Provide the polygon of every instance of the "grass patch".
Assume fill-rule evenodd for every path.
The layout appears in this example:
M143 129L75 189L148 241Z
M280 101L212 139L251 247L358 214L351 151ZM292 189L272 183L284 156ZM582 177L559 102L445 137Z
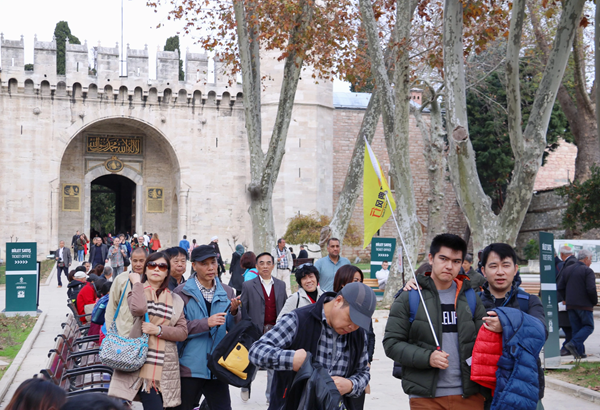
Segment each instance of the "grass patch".
M50 274L54 266L55 260L44 260L41 263L40 271L41 269L41 281L45 280ZM0 285L6 285L6 277L5 273L6 269L6 265L0 265Z
M39 279L43 282L50 274L54 266L55 262L55 260L45 260L41 262L40 270L41 272L41 279Z
M600 391L600 362L581 362L580 364L569 370L547 370L546 373L548 375L570 383L596 391Z
M4 315L0 315L0 355L4 361L12 362L20 350L24 342L33 328L37 320L37 317L21 316L8 317ZM0 371L0 379L4 374L8 367Z

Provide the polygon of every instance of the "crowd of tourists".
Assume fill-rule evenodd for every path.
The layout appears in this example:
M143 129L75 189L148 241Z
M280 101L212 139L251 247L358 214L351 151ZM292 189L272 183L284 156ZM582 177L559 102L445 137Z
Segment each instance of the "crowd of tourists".
M118 336L133 339L147 333L149 350L145 363L134 371L114 370L108 395L127 404L138 398L146 409L231 409L230 382L221 372L221 366L247 382L240 384L242 401L249 399L256 368L267 372L266 400L269 409L310 409L316 399L325 408L364 409L370 381L370 368L376 343L371 319L376 306L375 292L364 283L363 272L340 254L340 241L332 237L327 243L328 254L313 263L303 246L297 259L282 238L271 251L256 255L238 244L231 258L229 284L221 282L225 267L216 235L208 245L190 244L185 235L177 247L152 249L159 236L112 236L110 248L103 238L95 237L87 264L69 273L69 295L81 313L92 313L91 320L102 339L114 324ZM417 276L398 292L391 307L382 343L386 355L394 361L394 375L400 379L412 409L543 408L544 375L538 355L548 335L540 298L522 291L515 250L506 243L492 243L479 253L479 264L475 270L464 239L450 233L434 237L426 260L417 271ZM563 246L557 286L572 328L563 348L577 358L585 357L584 341L594 329L591 311L598 301L595 284L590 285L589 255L583 250L575 257L571 249ZM210 358L235 335L237 342L227 351L246 364L233 370L225 355L215 364ZM56 253L59 268L70 265L69 250L62 245ZM380 289L385 287L390 275L386 261L376 275ZM293 275L298 286L293 293L290 279ZM186 281L185 277L189 259L192 267Z

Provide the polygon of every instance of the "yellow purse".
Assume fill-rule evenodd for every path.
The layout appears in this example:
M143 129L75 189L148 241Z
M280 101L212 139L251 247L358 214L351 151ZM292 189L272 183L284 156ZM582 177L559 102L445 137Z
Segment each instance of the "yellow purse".
M245 346L239 343L238 343L225 359L223 357L219 358L218 363L220 365L242 379L246 381L247 375L244 371L249 365L249 361L248 357L249 353Z

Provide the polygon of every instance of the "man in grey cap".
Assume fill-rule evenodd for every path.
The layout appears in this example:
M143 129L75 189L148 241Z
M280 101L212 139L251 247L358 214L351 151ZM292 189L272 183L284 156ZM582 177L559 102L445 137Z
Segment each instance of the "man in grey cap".
M313 361L320 363L327 370L334 381L347 406L362 393L369 382L370 378L367 356L366 332L369 328L376 303L375 293L363 283L354 282L347 285L338 293L330 292L323 294L316 303L296 309L280 319L272 330L262 336L250 349L249 358L251 362L260 367L275 370L271 392L269 409L279 409L293 398L285 397L285 392L291 385L295 374L305 361L308 351L312 354ZM293 403L291 407L296 408L298 403ZM302 331L298 331L301 323Z

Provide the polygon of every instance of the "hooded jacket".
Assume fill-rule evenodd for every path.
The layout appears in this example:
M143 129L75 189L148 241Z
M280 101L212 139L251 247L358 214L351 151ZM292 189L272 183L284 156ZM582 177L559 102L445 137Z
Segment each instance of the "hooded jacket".
M409 292L403 292L392 305L383 340L385 352L388 357L402 365L403 372L402 386L406 394L434 398L436 393L439 369L431 367L429 362L431 354L436 350L436 345L423 307L421 302L416 313L414 321L410 324ZM459 274L455 280L457 287L455 302L457 321L461 374L463 393L463 398L479 393L489 396L489 390L470 380L471 370L466 360L471 357L478 331L483 323L482 318L487 314L481 301L477 298L476 312L472 313L464 292L471 286L468 277ZM422 294L433 324L436 334L441 342L442 328L442 311L438 292L430 272L423 275L418 275L417 280L422 289Z
M540 382L538 376L538 362L540 352L545 342L545 326L541 321L514 308L502 307L494 310L498 315L502 328L502 355L498 361L497 382L495 393L491 406L491 410L511 409L528 410L535 410L539 399Z
M224 312L231 303L230 299L235 298L235 291L228 286L221 283L219 279L215 276L216 288L209 315L205 301L193 275L189 280L175 289L174 293L180 296L184 303L184 311L187 322L188 334L186 341L178 343L181 377L189 377L207 379L211 379L212 375L207 365L207 356L225 336L227 331L231 329L241 318L241 306L235 317L231 313L227 314L225 326L209 327L207 318L215 314Z

